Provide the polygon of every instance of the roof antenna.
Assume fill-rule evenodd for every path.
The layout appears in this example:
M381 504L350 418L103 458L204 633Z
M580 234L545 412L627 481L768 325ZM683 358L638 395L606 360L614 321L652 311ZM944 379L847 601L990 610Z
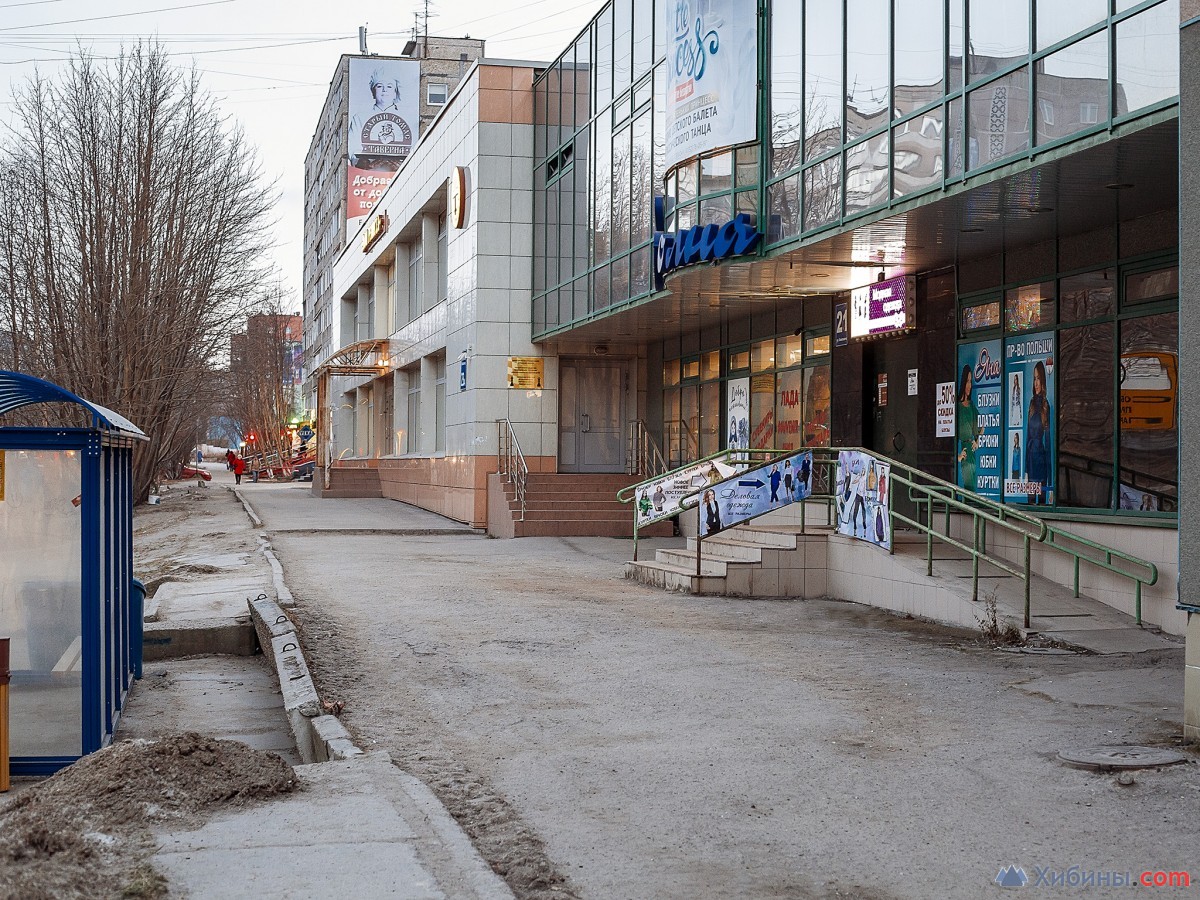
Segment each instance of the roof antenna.
M368 55L367 42L367 26L359 26L358 32L359 40L359 54L364 56Z

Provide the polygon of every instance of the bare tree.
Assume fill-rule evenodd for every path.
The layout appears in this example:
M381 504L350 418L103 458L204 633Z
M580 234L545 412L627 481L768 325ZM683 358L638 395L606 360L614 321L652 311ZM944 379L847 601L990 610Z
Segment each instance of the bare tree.
M261 299L257 313L249 317L245 332L234 335L229 370L226 377L227 388L226 413L239 427L243 436L255 435L253 450L279 454L280 460L288 460L291 448L291 435L286 431L289 420L297 413L296 366L298 362L297 348L301 339L301 328L298 317L283 313L281 292L277 289Z
M0 149L0 331L11 335L9 354L13 367L50 380L128 417L151 437L135 458L135 497L144 498L158 473L189 451L217 397L213 370L262 279L273 198L263 185L255 152L201 89L197 74L176 70L158 45L138 45L106 63L79 52L56 81L35 77L15 97L16 125Z

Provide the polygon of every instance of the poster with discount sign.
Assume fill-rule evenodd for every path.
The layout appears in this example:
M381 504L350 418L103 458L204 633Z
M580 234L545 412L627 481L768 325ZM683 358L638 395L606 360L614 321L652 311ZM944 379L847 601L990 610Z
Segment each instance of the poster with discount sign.
M1055 483L1055 381L1054 376L1055 334L1048 332L1007 339L1005 346L1003 397L1008 411L1003 456L1005 461L1004 498L1008 503L1053 504Z

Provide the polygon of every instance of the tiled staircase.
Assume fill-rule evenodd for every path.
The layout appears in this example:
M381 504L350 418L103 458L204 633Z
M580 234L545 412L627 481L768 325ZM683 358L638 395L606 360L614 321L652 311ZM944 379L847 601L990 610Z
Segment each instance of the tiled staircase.
M640 480L638 476L622 474L547 474L531 473L528 477L525 515L523 521L513 485L498 475L489 475L489 534L496 537L559 536L588 536L633 537L633 511L631 505L621 503L615 499L617 491ZM641 529L641 536L670 536L673 532L672 524L668 521Z
M810 527L801 535L798 527L778 526L764 527L738 526L703 541L699 576L696 572L696 540L690 537L683 548L658 550L654 560L626 563L625 577L652 586L688 593L734 596L812 598L830 596L971 629L979 628L989 596L994 598L999 619L1020 626L1023 606L1023 581L982 563L978 601L971 599L971 564L968 555L944 544L937 545L932 576L926 574L925 541L920 535L897 531L895 554L822 528ZM1178 651L1178 641L1150 627L1137 627L1131 616L1091 597L1072 595L1072 590L1035 574L1032 579L1032 632L1097 652Z

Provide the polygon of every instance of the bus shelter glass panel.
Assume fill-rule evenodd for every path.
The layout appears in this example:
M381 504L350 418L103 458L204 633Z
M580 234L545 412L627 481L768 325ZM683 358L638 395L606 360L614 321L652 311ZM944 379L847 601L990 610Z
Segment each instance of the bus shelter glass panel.
M80 519L81 469L79 452L70 450L49 451L5 450L0 498L0 540L5 550L0 556L0 633L11 637L10 750L12 757L53 757L80 756L82 749L81 523Z

